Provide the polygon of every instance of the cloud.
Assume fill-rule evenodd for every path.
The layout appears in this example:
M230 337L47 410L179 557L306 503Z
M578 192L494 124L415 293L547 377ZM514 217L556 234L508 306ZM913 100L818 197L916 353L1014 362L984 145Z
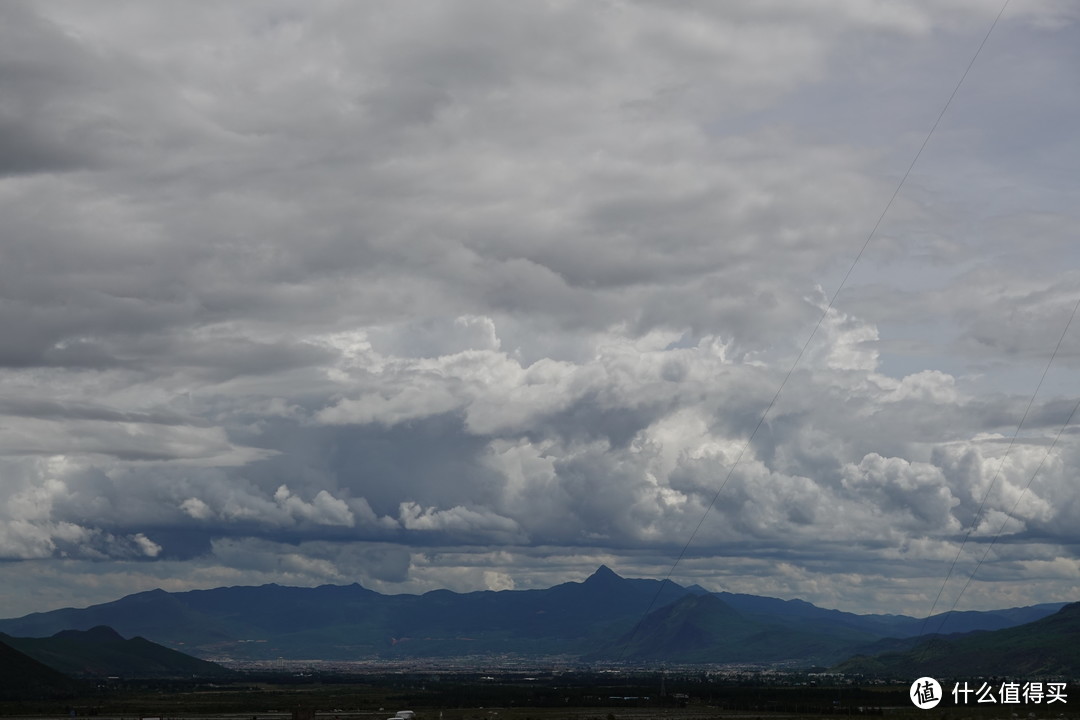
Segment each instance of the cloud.
M151 540L141 533L137 533L132 539L145 556L153 558L159 555L162 549L161 546Z
M25 570L25 590L3 594L5 607L39 609L161 585L171 589L251 582L368 582L382 591L535 587L583 576L602 561L627 574L664 575L691 535L679 577L711 587L805 597L847 609L912 610L935 594L962 535L973 528L964 568L1003 530L971 591L974 604L1062 599L1075 587L1077 435L1046 449L1075 402L1076 343L1068 333L1013 449L1004 452L1077 297L1075 173L1077 97L1044 89L1070 86L1076 64L1077 9L1050 0L1009 8L851 275L845 275L997 10L961 0L930 5L881 2L551 5L520 6L469 0L451 5L109 4L110 12L57 2L6 5L0 31L0 335L0 553Z
M332 496L324 490L319 491L310 503L304 501L291 493L287 485L281 485L274 494L274 500L294 518L324 525L337 525L352 526L356 520L345 502Z
M183 511L193 518L199 520L204 520L210 518L213 514L210 508L205 502L195 497L191 497L184 500L180 506Z
M884 458L875 454L867 455L857 466L849 465L845 470L842 482L844 488L862 496L867 504L885 512L908 512L914 522L947 532L960 530L959 524L950 512L959 502L952 494L940 469L928 463L911 463L899 458Z
M463 539L473 536L480 536L490 541L504 538L512 542L525 540L518 531L518 525L514 520L483 510L476 510L460 506L442 510L430 507L422 509L416 502L402 502L400 512L400 522L408 530L431 532L444 532Z

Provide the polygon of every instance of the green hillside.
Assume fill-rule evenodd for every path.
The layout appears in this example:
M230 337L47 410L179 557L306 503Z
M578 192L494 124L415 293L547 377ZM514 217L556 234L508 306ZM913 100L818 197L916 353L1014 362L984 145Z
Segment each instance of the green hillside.
M587 660L662 660L687 663L770 662L797 660L808 662L832 662L846 650L874 636L857 630L818 629L807 623L802 628L777 620L767 621L742 614L714 595L689 596L649 614L637 628L587 656Z
M218 677L229 675L229 671L217 664L198 659L153 643L140 637L125 639L109 627L99 626L86 631L66 630L47 638L17 638L0 634L0 640L16 650L60 673L76 677L168 678L185 677Z
M1080 603L1072 603L1050 616L1027 624L1002 630L977 632L958 636L932 637L908 650L852 658L837 666L836 671L877 676L904 677L925 675L949 677L961 674L968 676L988 675L1033 677L1048 676L1080 677Z
M18 700L43 699L67 696L73 694L78 688L78 683L54 669L17 650L4 642L0 642L0 700Z

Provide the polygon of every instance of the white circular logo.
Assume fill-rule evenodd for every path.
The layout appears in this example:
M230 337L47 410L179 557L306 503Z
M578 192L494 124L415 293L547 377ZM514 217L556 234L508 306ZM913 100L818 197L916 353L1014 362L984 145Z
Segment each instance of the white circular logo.
M928 677L921 677L912 684L910 690L909 695L916 706L921 709L928 709L936 707L942 699L942 689L940 684L934 678Z

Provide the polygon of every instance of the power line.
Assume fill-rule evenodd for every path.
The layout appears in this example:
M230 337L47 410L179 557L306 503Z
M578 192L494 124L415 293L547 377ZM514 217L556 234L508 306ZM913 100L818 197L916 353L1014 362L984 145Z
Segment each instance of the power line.
M975 517L963 538L942 585L928 614L924 619L917 637L921 637L951 577L970 536L977 529L987 500L1001 473L1005 463L1027 418L1031 408L1060 349L1080 306L1080 299L1078 299L1060 336L1018 425L1010 440L1006 450L976 512ZM960 598L969 586L993 545L1004 530L1005 525L1037 474L1065 428L1071 421L1076 411L1076 406L1059 431L1043 459L1008 514L1000 529L990 542L984 555L978 562L949 610L945 613L937 630L939 634L949 616L959 603Z
M731 465L721 484L691 534L662 581L647 608L629 635L632 641L645 618L652 610L664 587L669 581L677 566L682 559L731 478L737 466L779 398L782 392L829 313L833 308L837 298L855 269L916 164L995 28L1009 2L1005 1L941 110L909 165L831 298L780 384L773 397ZM620 660L625 652L625 645Z
M1004 530L1008 520L1013 518L1013 514L1034 480L1043 467L1064 431L1070 424L1080 406L1080 400L1078 400L1065 422L1058 431L1043 457L1015 502L1009 511L995 535L988 544L986 549L947 614L955 610L960 598L967 589L978 570L986 559L990 551ZM944 623L944 617L938 629L939 633Z

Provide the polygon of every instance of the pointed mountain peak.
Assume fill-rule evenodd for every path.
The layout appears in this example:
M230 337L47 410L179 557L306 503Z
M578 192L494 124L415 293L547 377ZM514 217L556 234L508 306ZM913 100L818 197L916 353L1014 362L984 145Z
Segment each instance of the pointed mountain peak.
M593 584L606 584L623 580L624 579L605 565L601 565L595 572L583 582Z

